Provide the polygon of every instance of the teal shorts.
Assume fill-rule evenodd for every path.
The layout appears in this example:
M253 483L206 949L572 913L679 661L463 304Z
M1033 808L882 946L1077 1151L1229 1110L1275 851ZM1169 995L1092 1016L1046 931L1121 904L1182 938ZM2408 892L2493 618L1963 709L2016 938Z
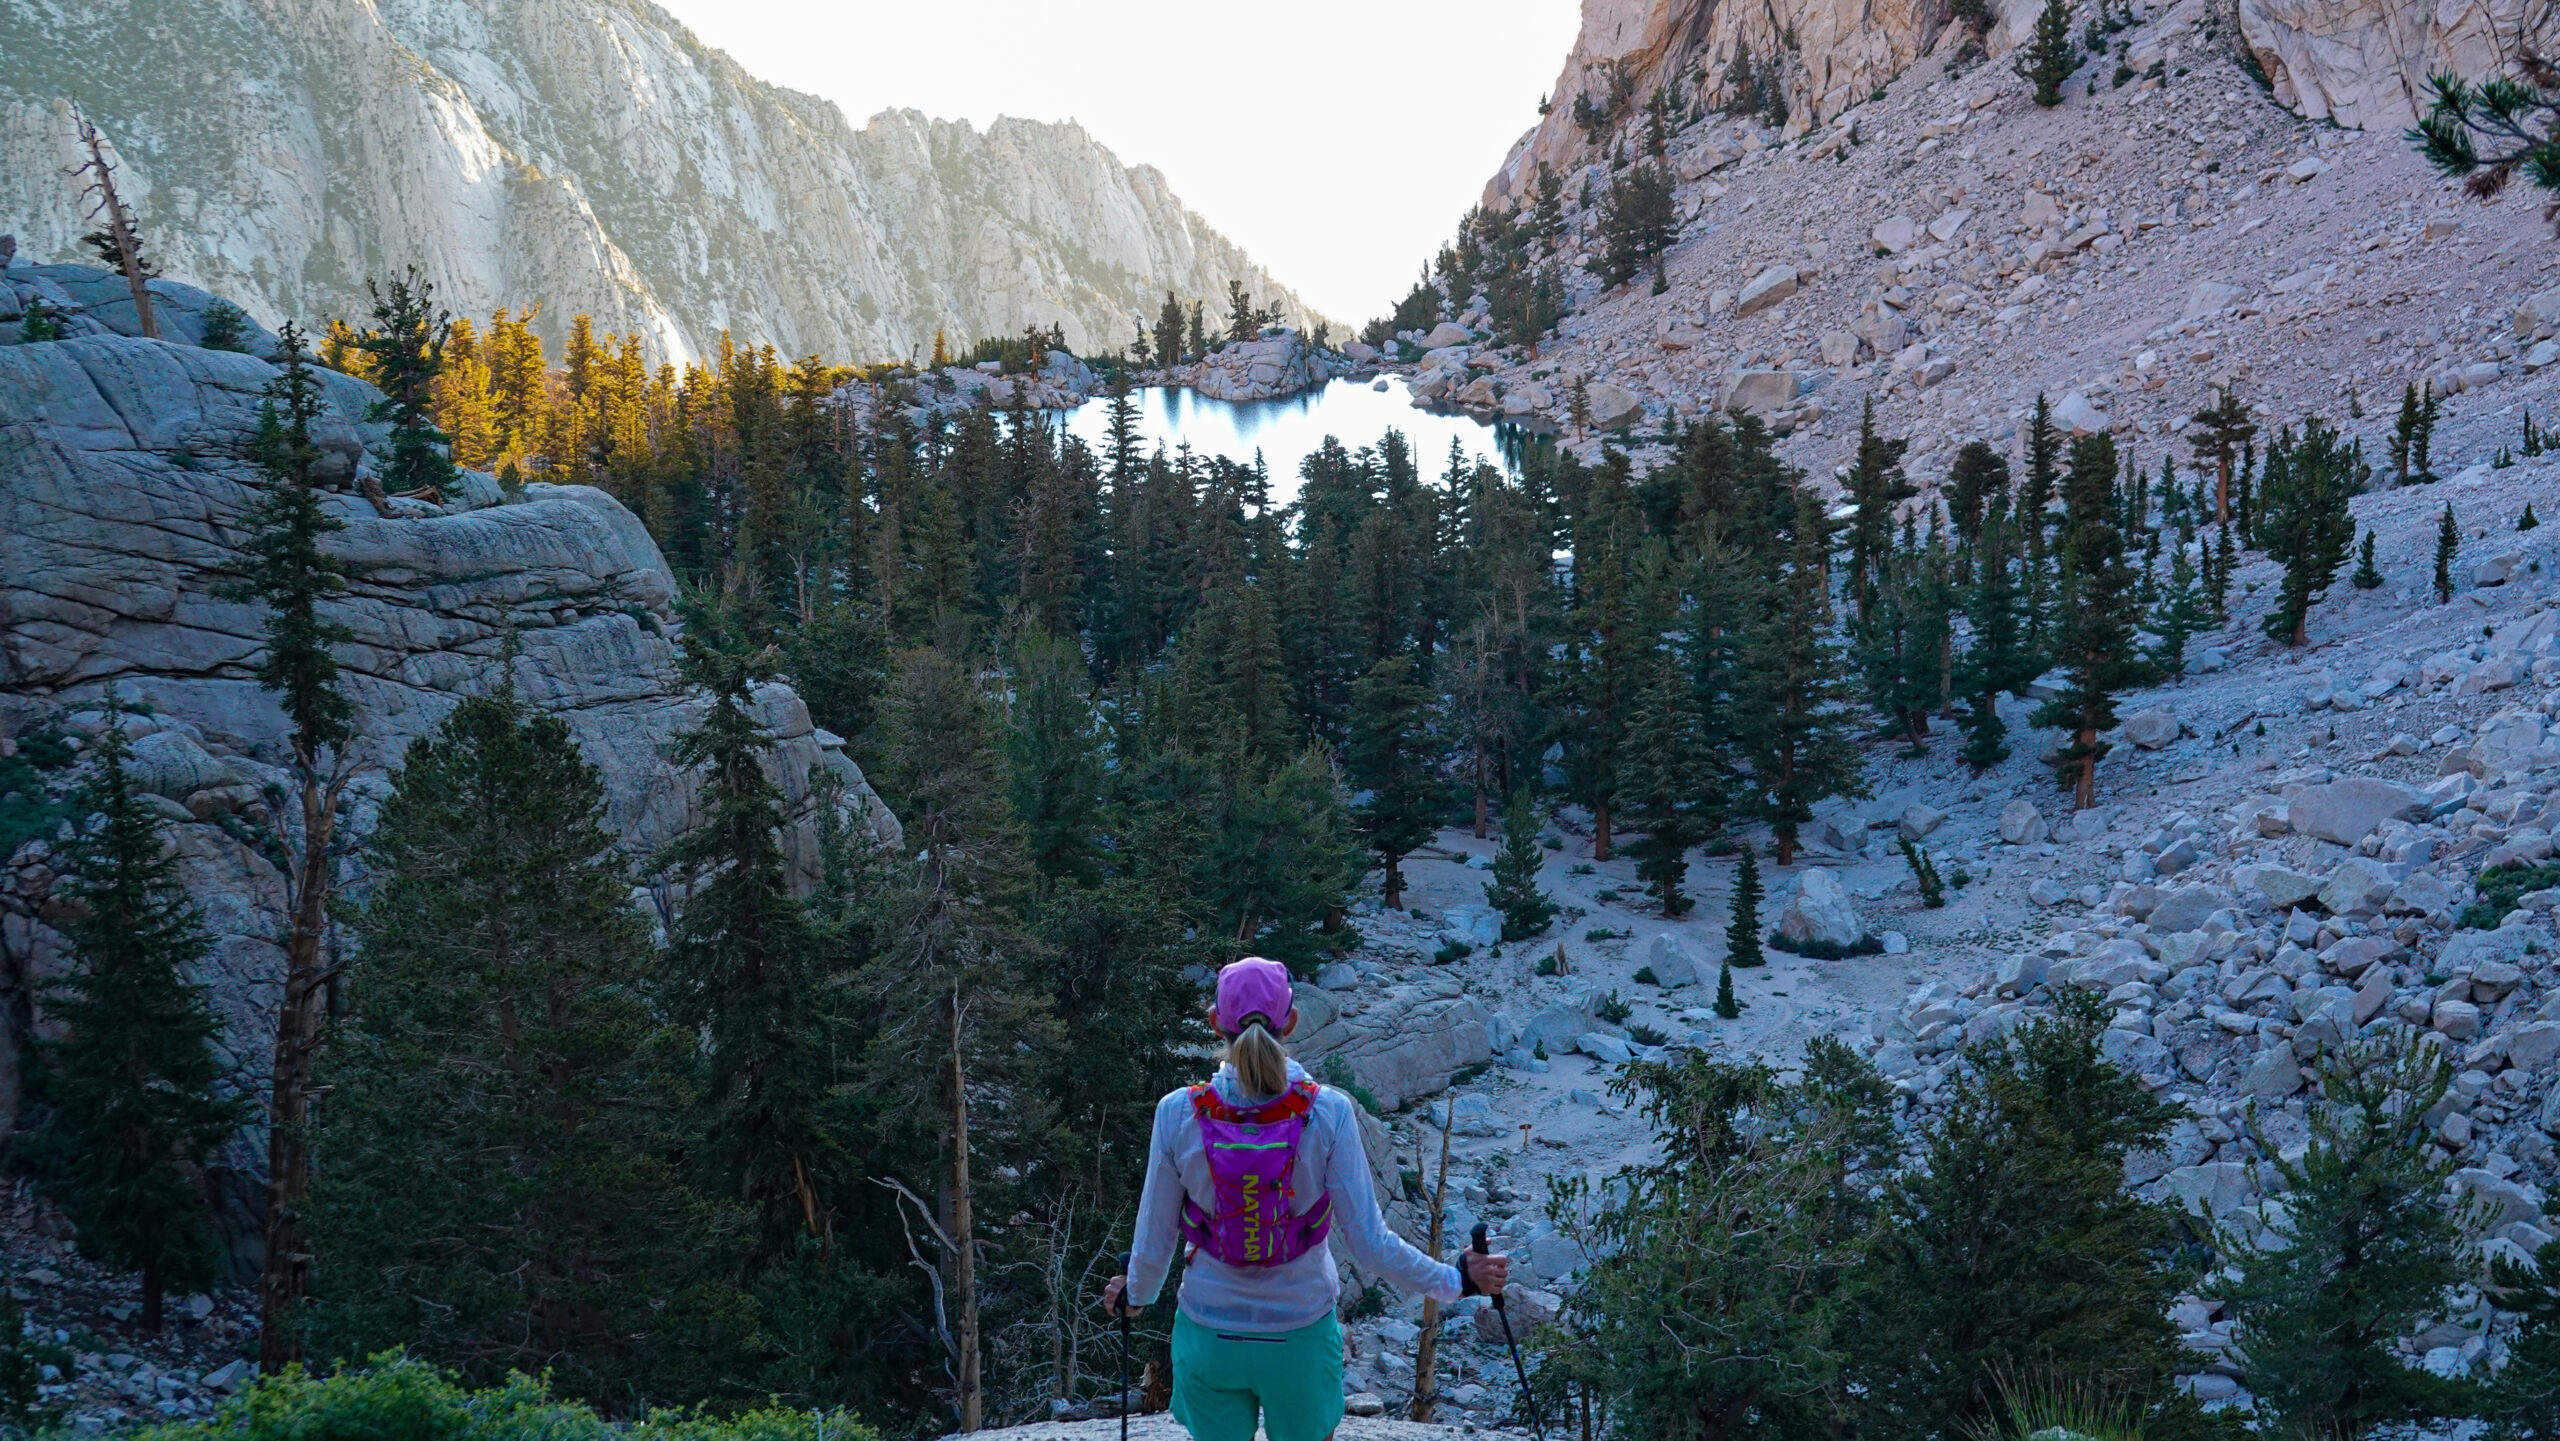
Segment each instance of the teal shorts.
M1173 1382L1171 1411L1195 1441L1255 1441L1257 1422L1270 1441L1326 1441L1343 1417L1343 1336L1339 1320L1333 1314L1298 1330L1279 1333L1220 1332L1204 1327L1178 1311L1172 1337Z

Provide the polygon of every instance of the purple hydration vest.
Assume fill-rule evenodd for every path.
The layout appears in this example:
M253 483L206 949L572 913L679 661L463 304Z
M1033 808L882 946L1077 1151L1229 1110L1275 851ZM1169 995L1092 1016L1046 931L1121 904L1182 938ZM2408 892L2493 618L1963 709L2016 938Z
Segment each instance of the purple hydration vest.
M1303 1216L1292 1212L1294 1163L1319 1088L1302 1080L1269 1105L1246 1113L1226 1104L1209 1084L1191 1087L1190 1098L1199 1123L1215 1193L1216 1213L1208 1214L1185 1195L1181 1226L1185 1238L1214 1258L1237 1267L1265 1267L1286 1264L1322 1244L1330 1228L1330 1195L1322 1195Z

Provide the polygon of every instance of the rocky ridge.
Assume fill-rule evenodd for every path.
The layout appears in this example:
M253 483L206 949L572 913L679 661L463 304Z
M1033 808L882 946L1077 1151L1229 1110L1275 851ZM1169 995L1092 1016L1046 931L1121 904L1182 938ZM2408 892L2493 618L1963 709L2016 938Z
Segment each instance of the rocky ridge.
M251 670L262 645L261 611L222 594L238 572L243 514L266 482L245 456L273 366L249 354L201 349L180 339L204 295L169 285L169 340L118 333L132 318L93 307L70 339L0 347L0 734L46 731L75 756L103 730L108 687L129 707L137 776L159 812L216 941L204 979L227 1026L219 1053L237 1084L255 1094L268 1061L264 1003L282 970L283 884L263 836L293 822L283 716ZM678 676L673 577L638 519L594 488L532 484L512 493L474 472L440 500L363 498L382 428L361 418L377 393L358 380L321 371L327 411L316 427L330 512L346 525L328 544L356 570L347 594L325 608L355 634L342 651L363 769L350 786L353 835L363 835L406 743L435 726L460 698L509 680L532 703L562 718L605 781L609 824L637 861L690 825L695 778L668 760L669 744L706 706ZM796 862L814 871L816 809L834 804L887 840L897 828L835 736L817 728L788 685L764 684L753 703L778 745L772 766L800 821L788 842ZM63 966L48 843L37 837L0 862L0 1004L41 1034L46 984ZM0 270L0 334L13 338L27 296L99 287L104 271ZM247 1237L263 1139L244 1135L223 1158L218 1184L230 1236ZM16 1114L21 1027L0 1035L0 1122ZM77 765L51 773L49 791L66 788Z
M1788 436L1781 452L1820 478L1846 457L1862 405L1872 398L1883 431L1912 437L1911 474L1932 485L1964 439L2008 440L2040 392L2079 429L2107 428L2142 451L2186 454L2182 421L2227 382L2272 425L2316 411L2370 439L2386 427L2404 384L2430 382L2462 413L2551 403L2545 395L2554 261L2537 205L2520 196L2483 206L2428 169L2395 132L2316 125L2248 76L2231 15L2202 0L2141 4L2067 85L2065 105L2040 110L2005 63L1968 57L1950 39L1828 121L1794 133L1724 116L1699 117L1667 138L1681 228L1657 296L1648 278L1605 292L1579 267L1598 247L1596 203L1608 172L1584 156L1563 173L1568 316L1537 352L1491 345L1480 305L1397 363L1450 398L1472 392L1478 412L1539 417L1587 453L1604 432L1745 405ZM1577 380L1590 396L1592 431L1576 435L1567 416Z
M457 314L539 303L555 347L573 314L592 313L600 330L640 333L659 356L681 360L713 352L722 331L796 355L867 362L919 355L941 330L958 343L1058 323L1079 353L1119 346L1169 288L1185 299L1223 297L1231 279L1313 321L1297 298L1178 200L1151 166L1127 167L1077 126L1002 119L985 130L893 109L855 126L833 104L759 81L652 5L611 0L410 0L352 8L322 0L253 5L117 0L97 7L15 6L0 12L0 208L38 259L70 259L84 225L73 182L68 98L75 93L114 144L122 184L168 274L229 295L266 322L365 314L364 279L418 263Z

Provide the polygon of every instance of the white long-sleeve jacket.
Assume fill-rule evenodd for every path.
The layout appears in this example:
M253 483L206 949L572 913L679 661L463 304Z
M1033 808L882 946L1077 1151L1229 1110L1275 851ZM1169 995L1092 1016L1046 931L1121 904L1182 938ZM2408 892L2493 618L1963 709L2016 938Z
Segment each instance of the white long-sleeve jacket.
M1365 1270L1447 1302L1460 1298L1461 1280L1455 1267L1430 1258L1388 1228L1364 1157L1354 1102L1338 1089L1321 1086L1297 1150L1292 1185L1295 1211L1302 1215L1329 1191L1334 1215L1327 1242L1280 1266L1235 1267L1198 1252L1188 1262L1178 1298L1179 1309L1196 1323L1214 1330L1277 1334L1314 1324L1338 1304L1339 1284L1331 1246L1344 1243ZM1182 1202L1186 1195L1204 1211L1214 1212L1216 1198L1201 1131L1186 1089L1162 1097L1154 1115L1148 1170L1137 1219L1127 1298L1141 1306L1157 1299L1180 1240ZM1244 1094L1232 1067L1222 1066L1212 1082L1223 1101L1249 1110L1277 1098ZM1288 1068L1292 1082L1310 1078L1294 1060Z

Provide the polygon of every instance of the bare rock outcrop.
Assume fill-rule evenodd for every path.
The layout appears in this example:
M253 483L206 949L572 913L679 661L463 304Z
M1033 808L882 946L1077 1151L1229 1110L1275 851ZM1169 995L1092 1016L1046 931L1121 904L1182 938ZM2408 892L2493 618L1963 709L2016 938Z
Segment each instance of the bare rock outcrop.
M283 882L260 836L288 824L285 719L253 673L262 650L262 610L224 595L239 573L245 514L267 482L245 456L274 367L252 355L117 334L102 320L89 335L0 347L0 734L59 730L76 749L102 730L107 687L132 708L139 778L160 804L183 874L217 940L204 977L227 1024L221 1053L236 1082L254 1095L268 1059L263 1017L282 966ZM361 419L376 392L358 380L321 371L327 410L315 429L336 486L325 504L346 525L326 545L356 570L348 592L324 609L354 634L340 649L364 769L350 788L353 833L366 830L402 751L465 697L511 681L528 700L564 720L605 783L609 824L636 863L690 824L696 780L669 760L670 743L705 707L678 677L673 578L640 521L608 495L588 487L533 484L512 495L472 473L443 504L396 497L380 510L356 493L382 429ZM63 964L61 939L48 923L55 875L42 837L0 860L0 1000L14 1024L0 1030L0 1126L15 1114L23 1025L43 1026L42 988ZM898 830L853 763L786 684L766 684L753 701L777 745L771 765L799 820L787 842L801 866L814 870L817 807L835 803L887 842ZM246 1177L258 1154L243 1140L232 1173ZM30 272L21 267L0 290L23 296Z
M2410 126L2429 105L2428 76L2445 70L2471 78L2500 72L2521 40L2529 40L2548 54L2553 27L2549 11L2517 0L2453 0L2446 4L2411 4L2396 0L2239 0L2237 8L2242 37L2273 87L2277 99L2312 120L2331 120L2347 128L2390 130Z

